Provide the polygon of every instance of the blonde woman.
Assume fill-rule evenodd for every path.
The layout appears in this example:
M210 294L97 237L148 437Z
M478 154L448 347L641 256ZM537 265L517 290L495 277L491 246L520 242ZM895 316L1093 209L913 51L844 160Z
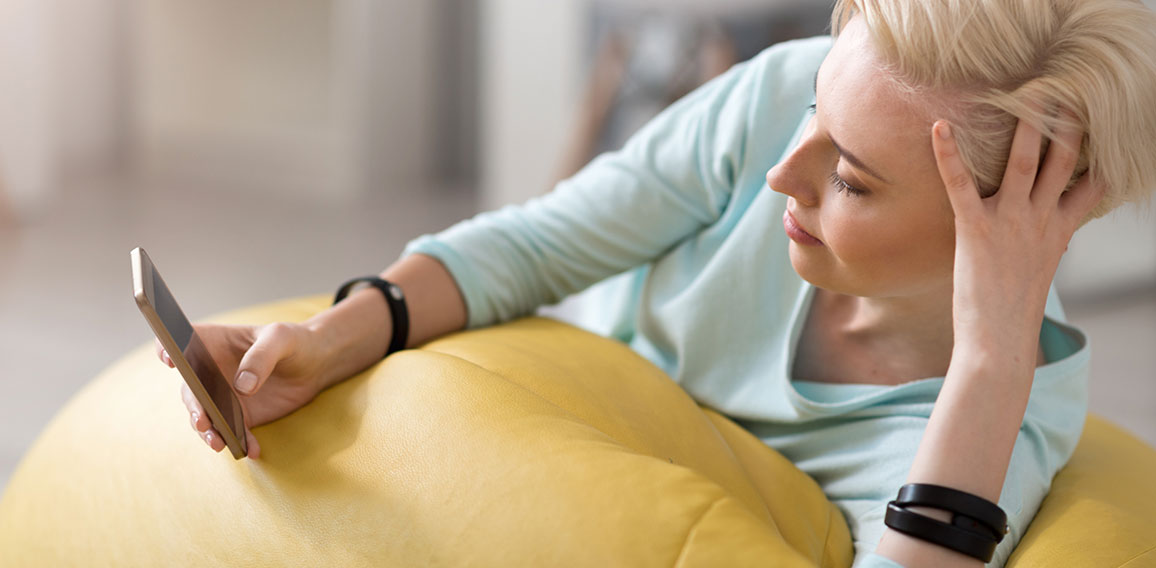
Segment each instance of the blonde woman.
M516 318L623 271L621 309L604 315L606 328L659 366L700 402L728 414L815 478L846 516L855 540L857 566L968 566L1005 563L1080 436L1086 407L1089 351L1085 335L1067 324L1049 285L1071 236L1081 224L1126 202L1140 202L1156 184L1156 17L1138 2L1126 0L840 0L832 17L834 35L773 46L685 97L637 133L621 151L605 154L541 199L481 216L410 244L403 258L381 274L404 291L405 300L365 288L305 323L259 327L201 326L198 330L241 394L250 428L284 416L393 349L416 345L447 332ZM194 427L217 452L224 445L186 392ZM952 491L918 497L897 493L906 484L936 485ZM949 542L916 527L920 522L941 528L967 542Z

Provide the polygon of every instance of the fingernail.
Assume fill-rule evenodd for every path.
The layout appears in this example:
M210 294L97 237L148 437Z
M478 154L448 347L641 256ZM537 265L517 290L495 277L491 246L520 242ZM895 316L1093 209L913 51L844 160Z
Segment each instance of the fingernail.
M205 435L205 439L207 443L211 446L212 444L213 436L211 432L206 432Z
M236 385L239 391L247 394L252 392L256 385L257 381L257 377L252 372L246 371L242 371L236 381Z
M947 140L951 140L952 134L951 129L949 123L943 122L938 129L938 133L941 139Z
M190 416L192 426L196 429L196 424L199 419L199 413L195 412L192 412Z

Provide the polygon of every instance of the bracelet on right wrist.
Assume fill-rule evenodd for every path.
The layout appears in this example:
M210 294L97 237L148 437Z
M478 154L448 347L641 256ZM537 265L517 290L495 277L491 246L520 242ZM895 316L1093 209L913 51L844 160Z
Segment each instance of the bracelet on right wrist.
M896 499L888 503L884 521L886 526L907 535L959 552L986 562L990 561L996 547L1008 532L1006 513L996 504L972 494L941 486L929 484L907 484L900 488ZM907 510L908 506L923 506L944 510L952 513L952 523L947 523Z

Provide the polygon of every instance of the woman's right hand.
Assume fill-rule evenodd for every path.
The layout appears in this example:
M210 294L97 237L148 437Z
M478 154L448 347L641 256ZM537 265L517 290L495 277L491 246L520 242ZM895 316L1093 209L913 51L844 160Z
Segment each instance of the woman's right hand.
M223 374L228 379L242 406L248 447L248 457L257 458L261 449L250 429L286 416L308 403L325 387L322 372L326 365L322 343L316 333L301 323L274 323L263 326L245 326L206 324L194 325L195 330ZM190 414L190 423L200 436L217 453L225 448L225 443L186 384L182 384L182 398ZM171 368L175 365L157 340L156 355Z

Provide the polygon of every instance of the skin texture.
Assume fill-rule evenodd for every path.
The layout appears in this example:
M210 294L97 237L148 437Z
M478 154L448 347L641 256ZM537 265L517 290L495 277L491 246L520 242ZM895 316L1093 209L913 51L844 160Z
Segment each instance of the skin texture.
M952 210L936 167L929 133L933 121L928 112L908 102L894 90L877 60L861 22L856 18L842 33L818 72L817 107L802 142L787 158L767 173L769 187L790 196L788 208L803 228L828 246L824 247L791 246L792 265L802 276L826 289L864 297L914 297L943 294L950 282L954 240ZM878 179L841 156L832 139L888 181ZM869 193L860 196L841 189L828 178L835 172L852 185Z

